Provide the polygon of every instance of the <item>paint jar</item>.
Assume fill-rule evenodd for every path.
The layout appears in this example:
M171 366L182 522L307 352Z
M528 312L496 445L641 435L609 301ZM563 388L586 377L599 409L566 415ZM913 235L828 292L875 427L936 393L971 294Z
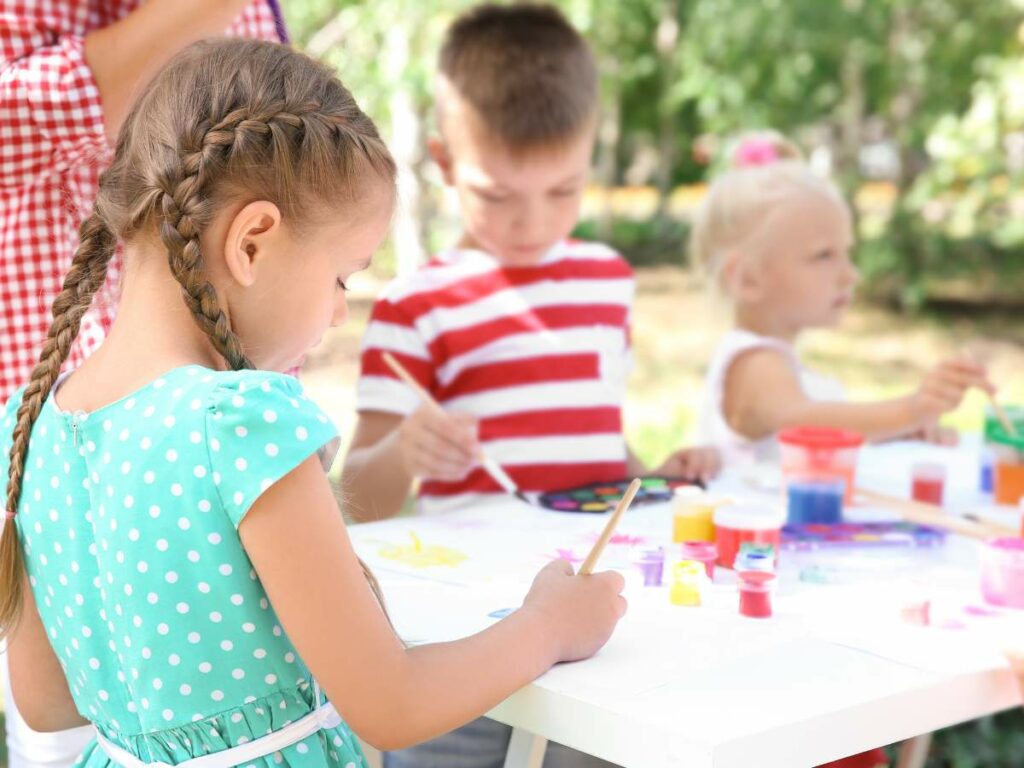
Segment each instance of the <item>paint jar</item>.
M664 549L660 547L653 548L649 547L634 547L629 558L633 564L640 572L643 578L644 587L658 587L662 586L665 557Z
M942 506L947 472L945 465L935 463L915 463L911 469L911 497L916 501L938 506Z
M718 557L717 564L731 569L743 543L763 544L772 546L777 557L781 541L781 530L785 516L783 510L774 506L749 504L738 504L719 507L715 512L714 519Z
M737 571L739 578L739 610L741 615L750 618L767 618L772 616L772 598L777 579L776 575L772 572L756 571Z
M987 541L983 547L981 555L981 592L985 601L993 605L1015 608L1024 608L1024 538L1012 537L1002 537Z
M758 545L744 544L735 561L734 568L738 574L749 572L773 573L775 569L775 558L771 548Z
M673 605L682 606L697 606L701 605L703 591L708 579L704 564L696 561L684 560L674 564L672 571L672 581L670 589L670 600Z
M718 553L716 545L711 542L695 541L682 542L681 549L682 560L690 560L700 562L704 564L708 578L713 580L715 563Z
M993 474L994 499L997 504L1012 505L1017 505L1024 496L1024 452L1016 450L1010 447L1000 445L996 447L996 456Z
M724 499L713 497L694 487L686 486L676 489L673 498L673 543L680 543L687 541L714 541L713 513L717 507L728 502Z
M1024 496L1024 408L1016 407L1006 407L1006 416L1016 429L1016 436L1009 433L992 412L987 413L985 421L985 437L986 443L993 453L993 483L994 499L997 504L1010 505L1017 505Z
M992 494L994 489L994 452L990 447L984 446L979 455L979 491L984 494Z
M782 472L787 485L794 481L809 481L840 480L844 482L844 504L851 503L855 480L856 466L860 447L863 443L863 436L855 432L829 427L806 426L781 430L778 437L781 451Z
M830 479L818 480L794 478L787 483L786 491L787 499L787 523L792 524L837 524L841 522L846 483L840 479Z

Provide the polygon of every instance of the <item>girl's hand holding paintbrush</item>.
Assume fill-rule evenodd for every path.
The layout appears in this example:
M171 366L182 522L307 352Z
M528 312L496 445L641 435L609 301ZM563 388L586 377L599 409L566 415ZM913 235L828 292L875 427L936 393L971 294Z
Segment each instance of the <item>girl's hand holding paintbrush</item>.
M617 572L609 571L579 576L575 575L572 566L564 560L556 560L544 567L537 575L520 611L537 616L538 622L551 636L555 657L552 662L576 661L592 656L608 641L618 621L626 612L626 600L621 596L625 583L623 577Z
M972 388L980 389L991 398L995 395L995 388L990 380L985 366L967 355L946 359L927 373L917 391L908 397L913 419L917 422L919 428L925 428L935 424L942 415L957 408L968 390Z

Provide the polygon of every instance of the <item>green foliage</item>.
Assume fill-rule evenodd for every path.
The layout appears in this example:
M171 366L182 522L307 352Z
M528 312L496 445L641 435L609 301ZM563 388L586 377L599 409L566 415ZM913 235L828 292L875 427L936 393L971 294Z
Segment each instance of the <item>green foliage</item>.
M594 45L601 69L603 101L613 129L597 148L600 183L647 182L666 194L674 184L704 180L708 172L706 149L720 149L729 135L768 125L798 139L807 148L827 148L842 186L851 194L863 184L857 151L867 142L895 147L900 161L894 205L866 220L858 256L871 293L914 310L943 292L947 282L970 278L977 299L1018 296L1024 273L1024 69L1019 38L1024 0L708 0L626 0L609 4L590 0L554 0ZM293 0L284 6L296 42L335 66L370 114L390 133L395 94L406 94L406 105L426 127L430 127L433 63L446 26L471 0L423 3L412 0ZM639 264L677 260L684 231L659 205L655 225L603 221L601 229ZM421 152L412 169L428 189L434 181ZM437 230L433 208L425 213L424 238L432 240Z

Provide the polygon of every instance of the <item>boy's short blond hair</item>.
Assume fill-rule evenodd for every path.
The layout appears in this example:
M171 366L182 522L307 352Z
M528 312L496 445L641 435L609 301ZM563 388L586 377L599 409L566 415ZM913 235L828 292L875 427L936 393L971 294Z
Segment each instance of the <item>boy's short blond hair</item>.
M598 79L596 63L588 44L556 8L544 4L519 3L510 5L486 4L474 7L457 18L449 28L440 53L439 68L445 83L476 115L485 129L501 143L514 150L526 150L560 144L572 140L594 124L598 100ZM442 87L438 105L442 131L445 95Z

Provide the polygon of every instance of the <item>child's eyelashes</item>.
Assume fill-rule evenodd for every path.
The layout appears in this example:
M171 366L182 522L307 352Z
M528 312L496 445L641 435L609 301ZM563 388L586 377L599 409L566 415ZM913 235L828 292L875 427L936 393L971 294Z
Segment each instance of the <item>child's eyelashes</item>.
M336 287L347 293L348 290L347 286L341 278L336 278Z

